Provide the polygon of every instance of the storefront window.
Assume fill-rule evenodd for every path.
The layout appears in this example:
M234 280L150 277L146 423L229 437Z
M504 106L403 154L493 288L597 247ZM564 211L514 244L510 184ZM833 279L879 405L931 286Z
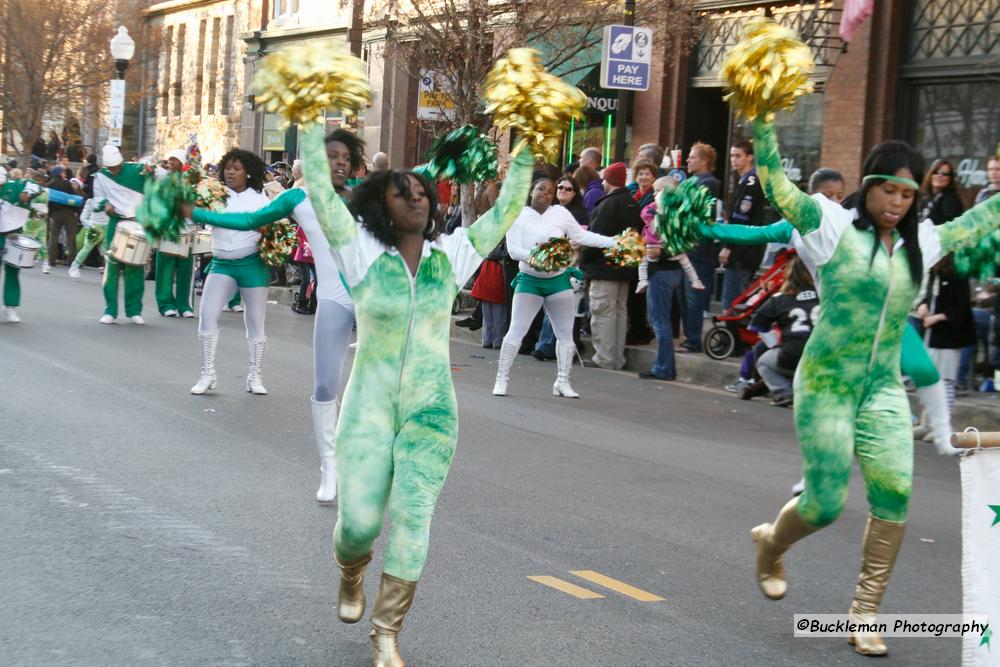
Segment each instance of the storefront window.
M923 154L929 165L933 160L944 158L952 162L956 169L958 185L965 190L974 191L986 186L987 157L997 151L997 143L1000 139L1000 82L981 81L973 82L922 84L913 87L912 135L914 144Z
M836 165L821 165L821 152L824 112L824 93L815 93L799 99L793 111L780 112L776 115L775 124L781 145L782 161L787 177L805 190L812 173L822 166L836 167ZM746 121L741 119L733 129L733 143L743 138L749 138L752 133Z

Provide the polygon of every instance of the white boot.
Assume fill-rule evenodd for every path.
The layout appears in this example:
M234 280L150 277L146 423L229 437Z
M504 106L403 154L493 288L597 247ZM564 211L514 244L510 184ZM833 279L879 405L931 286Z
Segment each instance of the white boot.
M69 267L68 274L71 279L75 281L80 278L80 265L74 260Z
M500 351L497 374L492 394L496 396L506 396L509 377L510 369L520 347L520 342L508 342L505 339L501 346Z
M199 380L190 390L190 394L201 395L205 394L208 390L216 388L217 380L216 372L214 366L214 361L219 335L219 331L205 334L199 333L198 337L200 345L201 357L201 374Z
M944 455L957 455L963 451L950 445L950 438L953 431L951 423L944 381L940 380L931 386L917 388L917 393L925 412L924 416L930 428L930 433L933 442L939 454Z
M4 308L4 312L5 318L8 323L17 323L21 321L14 307L8 307L10 306Z
M557 379L553 386L553 394L556 396L561 396L569 398L579 398L579 394L575 392L570 384L569 379L571 369L574 357L576 353L576 346L572 343L563 343L557 341L556 346L557 368L558 370Z
M45 274L50 274L51 272L51 266L48 260L46 258L42 263L42 273Z
M249 370L246 382L246 390L251 393L258 395L266 395L267 391L262 382L262 376L261 369L264 352L266 348L266 338L248 340L249 364Z
M337 496L335 458L335 443L336 429L339 413L339 401L319 402L311 398L314 433L319 452L321 464L321 482L316 497L318 502L322 504L331 503Z

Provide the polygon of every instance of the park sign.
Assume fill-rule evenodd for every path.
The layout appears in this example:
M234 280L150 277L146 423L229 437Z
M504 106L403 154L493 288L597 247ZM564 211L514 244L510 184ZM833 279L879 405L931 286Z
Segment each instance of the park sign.
M638 91L645 91L649 89L650 69L652 54L652 30L648 28L622 25L609 25L604 28L602 45L601 74L600 84L602 88Z

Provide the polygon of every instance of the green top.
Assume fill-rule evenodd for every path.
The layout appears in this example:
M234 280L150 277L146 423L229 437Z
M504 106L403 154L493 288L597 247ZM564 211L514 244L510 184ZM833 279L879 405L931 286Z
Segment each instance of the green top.
M99 172L114 182L122 186L139 193L144 193L145 184L147 179L154 175L148 171L143 163L128 162L122 164L120 169L117 174L113 174L106 168L102 168Z
M0 187L0 199L7 202L22 208L29 208L29 203L21 201L20 196L23 191L28 181L25 179L17 179L15 180L9 180Z

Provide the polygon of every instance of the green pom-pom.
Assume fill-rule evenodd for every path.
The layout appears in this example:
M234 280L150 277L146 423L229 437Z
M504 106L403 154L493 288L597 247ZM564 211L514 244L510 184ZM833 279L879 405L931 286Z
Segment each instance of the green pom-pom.
M287 262L295 247L297 226L287 219L281 219L262 229L262 237L259 244L259 253L264 263L273 268L280 268Z
M954 266L959 275L984 281L993 277L1000 262L1000 229L995 229L988 235L980 240L974 245L961 248L954 253Z
M148 236L154 239L166 239L170 241L177 241L186 224L181 208L182 203L194 203L197 199L197 193L178 172L172 172L162 178L149 180L145 187L144 199L136 214L136 219L144 228Z
M433 180L454 180L460 183L468 183L497 178L497 147L487 136L482 134L472 125L466 125L437 138L427 154L427 163L420 166L420 173Z
M702 240L698 232L699 224L712 224L714 220L715 199L707 188L697 183L696 179L688 179L673 189L665 188L661 193L657 202L656 229L663 242L663 252L669 257L689 250L700 244Z

